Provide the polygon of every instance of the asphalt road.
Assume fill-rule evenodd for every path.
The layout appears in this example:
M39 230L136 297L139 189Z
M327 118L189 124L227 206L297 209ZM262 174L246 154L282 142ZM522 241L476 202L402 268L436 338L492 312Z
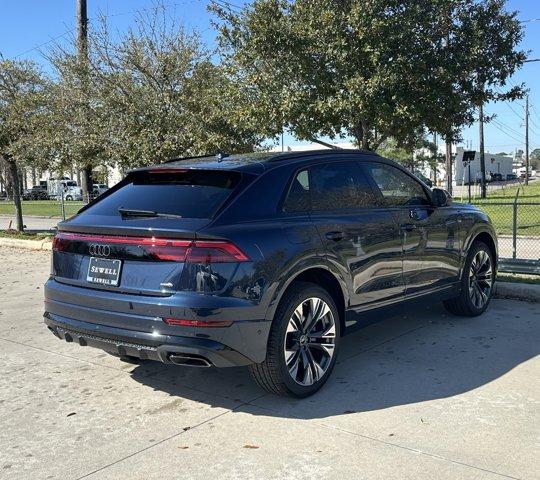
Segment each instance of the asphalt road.
M496 300L485 315L474 319L454 318L437 305L390 318L345 338L335 373L323 390L307 400L286 399L267 394L254 385L245 369L190 369L149 362L134 366L95 349L69 344L52 336L42 323L42 285L50 268L48 253L0 249L0 404L0 476L3 480L40 479L274 479L474 479L539 479L540 383L540 310L537 304Z

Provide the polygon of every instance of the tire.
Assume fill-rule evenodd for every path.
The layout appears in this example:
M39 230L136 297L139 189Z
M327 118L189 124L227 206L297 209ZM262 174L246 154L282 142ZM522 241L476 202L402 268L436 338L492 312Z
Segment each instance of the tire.
M455 315L473 317L482 314L487 308L491 299L495 277L493 252L484 242L476 241L471 247L464 265L461 282L460 295L452 299L443 302L446 309Z
M341 332L339 314L334 301L327 291L313 283L295 282L285 293L275 314L268 342L266 358L262 363L249 366L252 375L259 386L271 393L299 397L306 397L313 394L323 386L333 370L337 357ZM316 312L314 321L310 321L310 314Z
M65 198L66 201L72 201L73 199L74 198L70 195L67 195Z

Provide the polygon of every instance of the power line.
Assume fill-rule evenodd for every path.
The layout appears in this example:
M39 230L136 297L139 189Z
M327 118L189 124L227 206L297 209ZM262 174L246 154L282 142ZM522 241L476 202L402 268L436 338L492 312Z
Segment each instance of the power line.
M540 123L540 117L534 105L530 105L531 110L536 118L537 118Z
M21 53L14 56L13 58L17 58L22 56L34 50L36 50L63 37L66 35L71 33L75 31L77 27L74 27L57 36L52 38L49 40L33 47Z
M523 142L523 140L517 138L512 135L507 131L502 128L499 127L496 123L492 122L491 125L505 135L510 138L511 138L517 142L521 145Z
M519 136L520 134L521 136L521 132L518 131L509 126L495 118L491 120L494 122L502 128L504 128L514 134Z

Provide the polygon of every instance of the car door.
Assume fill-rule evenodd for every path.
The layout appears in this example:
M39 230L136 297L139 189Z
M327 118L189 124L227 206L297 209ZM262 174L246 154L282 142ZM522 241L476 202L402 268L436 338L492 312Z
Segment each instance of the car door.
M387 304L402 298L404 291L401 256L401 235L392 213L378 207L379 200L365 176L357 160L320 163L309 168L311 200L311 218L323 242L328 260L342 272L342 276L348 283L350 298L350 308L360 309L381 304Z
M430 190L426 188L406 170L389 163L373 161L364 164L368 177L373 181L386 208L394 217L399 226L403 252L403 274L406 288L405 296L414 296L428 291L446 287L456 283L459 279L460 265L460 244L459 237L460 217L459 212L451 207L437 207L432 203Z

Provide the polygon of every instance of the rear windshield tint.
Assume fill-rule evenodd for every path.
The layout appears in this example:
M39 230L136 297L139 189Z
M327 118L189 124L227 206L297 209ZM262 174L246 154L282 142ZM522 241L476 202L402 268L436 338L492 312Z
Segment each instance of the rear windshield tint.
M166 214L176 215L186 218L211 218L238 185L241 177L240 172L222 171L185 170L173 172L140 172L133 174L131 181L87 209L86 213L94 215L115 216L119 215L118 209L139 210L148 210Z

